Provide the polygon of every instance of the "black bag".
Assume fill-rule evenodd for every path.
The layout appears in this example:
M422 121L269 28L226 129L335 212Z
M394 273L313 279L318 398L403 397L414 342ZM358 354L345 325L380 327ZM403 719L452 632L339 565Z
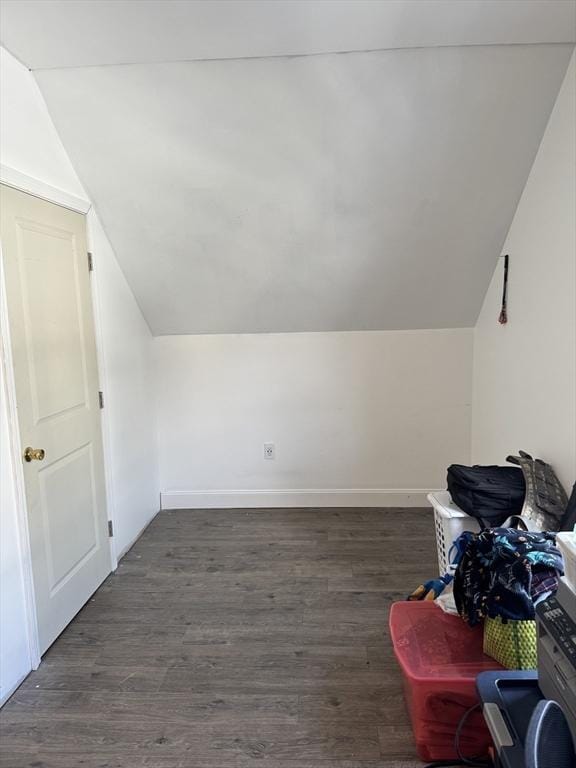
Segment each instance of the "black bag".
M522 470L514 467L488 466L474 466L452 465L448 468L447 479L448 490L455 504L467 514L477 519L482 527L499 527L508 517L521 514L526 490L525 482Z

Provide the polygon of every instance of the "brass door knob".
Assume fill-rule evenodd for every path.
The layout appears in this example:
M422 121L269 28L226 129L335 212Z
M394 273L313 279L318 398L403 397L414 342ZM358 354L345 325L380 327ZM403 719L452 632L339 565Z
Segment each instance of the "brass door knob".
M41 448L36 449L31 447L27 447L24 452L24 458L26 462L30 462L34 460L41 461L45 458L45 450Z

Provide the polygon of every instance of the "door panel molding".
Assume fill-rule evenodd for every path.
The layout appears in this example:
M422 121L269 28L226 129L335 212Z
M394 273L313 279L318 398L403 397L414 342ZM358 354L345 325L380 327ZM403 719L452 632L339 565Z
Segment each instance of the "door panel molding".
M39 470L40 502L46 548L46 557L50 581L49 588L52 597L62 588L99 548L101 542L95 516L97 509L97 500L94 485L94 460L91 443L87 443L78 447L71 452L61 457L51 464ZM90 488L89 511L92 517L91 537L89 541L84 543L83 551L77 554L75 561L67 564L64 572L56 575L57 565L52 554L58 543L54 540L51 522L48 512L49 502L48 498L50 480L66 466L73 462L81 462L82 458L86 458L90 475ZM68 495L71 505L75 501L71 489Z
M41 406L43 401L38 384L36 359L33 341L33 309L39 302L29 295L32 287L28 279L27 265L24 261L19 263L19 275L24 307L24 324L27 343L27 353L30 376L30 385L35 425L79 407L89 407L88 396L86 362L84 352L85 347L84 330L82 324L81 288L79 282L78 266L79 256L75 237L56 227L42 225L18 217L17 222L18 247L21 252L24 248L24 233L29 232L69 242L71 250L70 256L71 264L69 264L71 275L64 274L63 279L73 277L72 291L74 295L72 299L74 304L73 317L66 318L68 327L72 328L72 320L76 321L78 331L77 338L72 341L78 345L79 363L76 376L81 378L80 387L82 394L78 393L78 398L76 402L58 406L45 412ZM49 265L53 272L55 265ZM38 269L39 259L35 264Z

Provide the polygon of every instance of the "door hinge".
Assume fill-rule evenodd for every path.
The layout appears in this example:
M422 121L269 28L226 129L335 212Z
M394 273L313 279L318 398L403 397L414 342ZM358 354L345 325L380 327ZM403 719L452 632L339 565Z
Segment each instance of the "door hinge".
M114 536L113 529L113 522L114 521L110 520L108 522L108 533L109 537L113 537Z
M103 391L99 391L98 393L99 407L101 409L105 408L104 407L104 400Z
M88 262L88 266L89 272L92 272L94 267L93 266L93 256L91 252L88 252L87 255Z

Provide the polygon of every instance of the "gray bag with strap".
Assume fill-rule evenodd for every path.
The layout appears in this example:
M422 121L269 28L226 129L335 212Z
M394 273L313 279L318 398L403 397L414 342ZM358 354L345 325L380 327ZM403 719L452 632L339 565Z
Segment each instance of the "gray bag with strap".
M563 518L568 505L568 498L565 491L551 466L540 459L534 459L528 454L520 450L518 456L508 456L506 460L519 466L524 474L526 489L524 504L521 511L521 515L531 530L550 531L554 532L560 530Z

